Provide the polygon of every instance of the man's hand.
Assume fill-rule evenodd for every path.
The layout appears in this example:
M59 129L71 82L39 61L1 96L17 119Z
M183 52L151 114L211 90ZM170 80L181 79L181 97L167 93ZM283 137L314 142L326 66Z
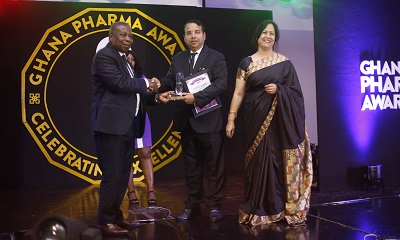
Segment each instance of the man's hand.
M174 91L168 91L170 92L158 93L156 96L156 100L163 103L166 103L171 100L169 97L170 94L174 93Z
M158 90L161 85L160 81L157 78L153 77L152 79L148 79L149 83L148 91L150 92L154 92Z
M186 104L194 104L196 102L193 94L191 93L183 92L182 94L182 98L179 100L183 100Z

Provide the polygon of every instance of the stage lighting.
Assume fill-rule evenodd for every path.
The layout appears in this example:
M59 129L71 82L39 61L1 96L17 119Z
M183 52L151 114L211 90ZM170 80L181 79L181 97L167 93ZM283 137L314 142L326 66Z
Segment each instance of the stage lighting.
M382 185L382 187L384 191L384 186L382 170L382 165L380 164L372 166L368 166L368 171L366 175L367 183L367 192L370 185L373 188L380 188Z
M381 170L382 166L380 163L379 165L373 166L368 166L368 178L374 183L378 181L382 178Z
M102 235L100 230L93 228L89 228L86 224L81 221L69 218L63 215L54 214L43 217L39 220L35 225L32 231L32 239L35 240L93 240L102 240Z

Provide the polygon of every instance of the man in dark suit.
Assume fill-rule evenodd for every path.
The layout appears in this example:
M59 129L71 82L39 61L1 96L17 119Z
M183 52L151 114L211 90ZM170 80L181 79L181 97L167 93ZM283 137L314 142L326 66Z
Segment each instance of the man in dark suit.
M157 90L158 79L133 78L125 59L125 54L133 43L131 28L126 22L116 22L110 27L109 42L106 46L97 52L93 60L91 72L92 76L92 86L93 90L91 112L91 127L94 137L99 166L102 172L102 180L100 186L100 196L97 222L101 230L107 234L120 235L128 234L127 227L134 227L135 223L127 223L123 218L123 214L120 207L126 191L134 152L135 126L134 122L135 116L140 116L141 104L137 94Z
M195 117L193 111L195 103L200 108L202 108L225 92L227 88L227 68L224 55L208 47L205 43L206 36L204 25L199 20L193 19L185 23L184 28L184 40L189 49L179 53L174 56L168 72L164 78L160 79L161 85L159 91L162 94L157 94L157 100L161 101L165 103L171 100L167 97L175 87L175 77L178 72L182 72L186 76L202 71L206 71L209 77L211 84L204 89L193 94L189 92L188 86L184 83L182 96L175 101L175 106L173 120L173 129L181 132L182 142L182 151L185 164L185 182L188 196L183 213L177 216L177 220L187 220L200 210L200 203L205 202L210 212L210 221L217 221L221 219L221 205L225 196L226 186L225 157L223 145L224 135L224 126L221 108L217 108L200 116ZM206 195L203 188L203 173L204 165L208 180L208 187L209 191ZM191 59L191 54L195 57Z

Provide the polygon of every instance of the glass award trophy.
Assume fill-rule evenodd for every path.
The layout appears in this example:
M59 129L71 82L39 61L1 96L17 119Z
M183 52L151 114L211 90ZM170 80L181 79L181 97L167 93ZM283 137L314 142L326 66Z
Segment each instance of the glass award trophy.
M183 84L184 74L182 72L178 72L176 75L175 90L175 92L169 95L169 98L178 99L182 96L183 88Z

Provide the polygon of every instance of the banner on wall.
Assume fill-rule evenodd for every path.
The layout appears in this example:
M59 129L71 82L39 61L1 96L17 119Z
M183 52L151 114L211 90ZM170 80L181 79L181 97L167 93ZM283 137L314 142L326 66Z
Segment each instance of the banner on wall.
M254 29L261 20L272 19L272 11L221 9L213 9L177 6L162 6L123 4L54 3L34 2L18 2L19 11L22 16L22 23L29 19L33 25L41 27L42 31L29 28L28 36L31 40L37 35L38 43L32 43L33 52L28 54L26 63L21 72L21 83L22 119L25 126L46 159L50 164L92 184L99 184L102 174L97 162L93 137L90 133L90 108L92 91L90 70L94 55L102 40L107 39L109 28L116 21L126 21L132 28L134 39L132 50L139 56L144 73L149 78L153 77L161 78L167 73L173 55L185 50L186 46L183 42L183 23L192 18L198 18L205 24L207 36L206 44L224 54L227 61L229 82L227 95L220 99L226 102L225 106L229 106L230 96L229 92L233 93L236 69L241 59L254 51L250 41ZM181 152L180 133L171 131L173 107L172 103L147 107L151 123L153 143L151 155L155 172L167 166L172 166L164 169L174 169L175 164L183 166L183 162L179 161ZM137 154L133 159L134 177L137 181L144 179ZM43 19L36 16L43 16L43 12L49 16ZM221 16L225 19L224 23L220 22ZM226 39L235 39L235 41L226 41ZM168 173L174 176L178 173ZM22 6L25 12L21 12Z
M79 126L84 121L89 121L89 118L82 118L90 113L89 105L91 101L90 76L90 64L100 39L104 39L112 23L119 21L127 22L131 26L136 41L141 41L140 45L153 49L151 58L158 62L163 61L166 66L170 64L170 58L175 54L185 49L177 33L138 9L98 8L88 8L49 28L45 33L22 71L21 82L22 88L22 117L24 124L47 159L51 164L91 183L99 183L102 174L92 150L84 147L84 142L78 139L90 132L83 132ZM163 132L152 147L152 159L155 171L178 158L181 151L180 140L180 133L171 131L172 119L167 105L158 107L167 109L163 115L164 125ZM143 176L137 155L135 155L133 164L135 180L141 180Z

